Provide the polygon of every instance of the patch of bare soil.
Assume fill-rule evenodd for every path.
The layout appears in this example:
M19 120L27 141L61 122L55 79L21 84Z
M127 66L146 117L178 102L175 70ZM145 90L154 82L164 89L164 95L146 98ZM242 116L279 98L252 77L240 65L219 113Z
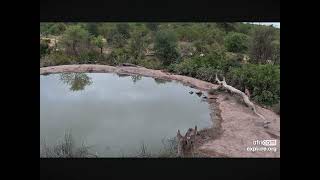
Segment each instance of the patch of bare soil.
M257 111L265 117L270 123L267 128L263 127L263 120L253 113L253 111L249 108L236 97L224 93L220 93L215 95L208 95L208 101L211 112L211 118L213 122L213 126L210 128L201 130L197 136L197 153L205 157L280 157L280 116L270 110L256 105ZM132 75L139 75L162 79L179 81L186 85L196 88L202 91L208 91L210 88L217 89L218 85L207 82L186 76L176 75L158 70L154 70L141 67L120 66L116 67L104 65L93 65L66 65L40 68L40 75L55 73L70 72L84 72L107 73L114 73ZM277 140L276 151L265 146L254 144L252 144L258 140ZM268 149L253 149L256 147L265 147Z

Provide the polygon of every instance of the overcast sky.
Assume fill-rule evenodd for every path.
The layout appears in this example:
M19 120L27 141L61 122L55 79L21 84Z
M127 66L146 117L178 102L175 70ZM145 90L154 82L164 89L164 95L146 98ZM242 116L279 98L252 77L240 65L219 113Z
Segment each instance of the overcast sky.
M254 24L268 25L268 26L272 24L274 27L280 28L280 22L254 22Z

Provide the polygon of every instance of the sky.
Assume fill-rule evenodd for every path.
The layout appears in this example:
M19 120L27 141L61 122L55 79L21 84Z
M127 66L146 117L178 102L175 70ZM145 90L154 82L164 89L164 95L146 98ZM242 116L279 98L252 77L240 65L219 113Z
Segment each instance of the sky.
M253 22L253 24L257 24L266 25L268 26L272 24L274 27L280 28L280 22Z

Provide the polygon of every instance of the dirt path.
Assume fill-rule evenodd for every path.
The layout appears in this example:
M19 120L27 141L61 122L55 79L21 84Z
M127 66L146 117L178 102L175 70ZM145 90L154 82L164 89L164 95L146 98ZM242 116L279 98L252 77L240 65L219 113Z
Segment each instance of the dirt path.
M209 96L208 102L211 110L211 116L214 124L212 128L200 131L198 147L198 152L210 157L280 157L280 117L273 112L260 106L256 106L258 112L262 114L270 123L268 128L264 128L262 124L262 120L257 116L247 107L237 99L237 98L224 93L213 96ZM154 70L141 67L116 67L104 65L64 65L62 66L57 66L40 68L40 75L65 72L91 72L129 74L133 74L163 79L180 81L184 84L198 89L205 92L211 88L217 89L218 85L210 83L190 77L172 74L158 70ZM264 147L268 148L269 147L255 144L252 143L257 140L277 140L276 151L271 151L275 149L260 149L260 151L251 151L255 149L249 147Z

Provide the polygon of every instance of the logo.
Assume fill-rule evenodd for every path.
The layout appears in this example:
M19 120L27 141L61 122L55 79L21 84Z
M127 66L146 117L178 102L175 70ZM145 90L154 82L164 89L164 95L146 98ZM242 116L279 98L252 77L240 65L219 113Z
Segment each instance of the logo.
M276 146L276 140L263 140L262 143L262 145L267 146Z

